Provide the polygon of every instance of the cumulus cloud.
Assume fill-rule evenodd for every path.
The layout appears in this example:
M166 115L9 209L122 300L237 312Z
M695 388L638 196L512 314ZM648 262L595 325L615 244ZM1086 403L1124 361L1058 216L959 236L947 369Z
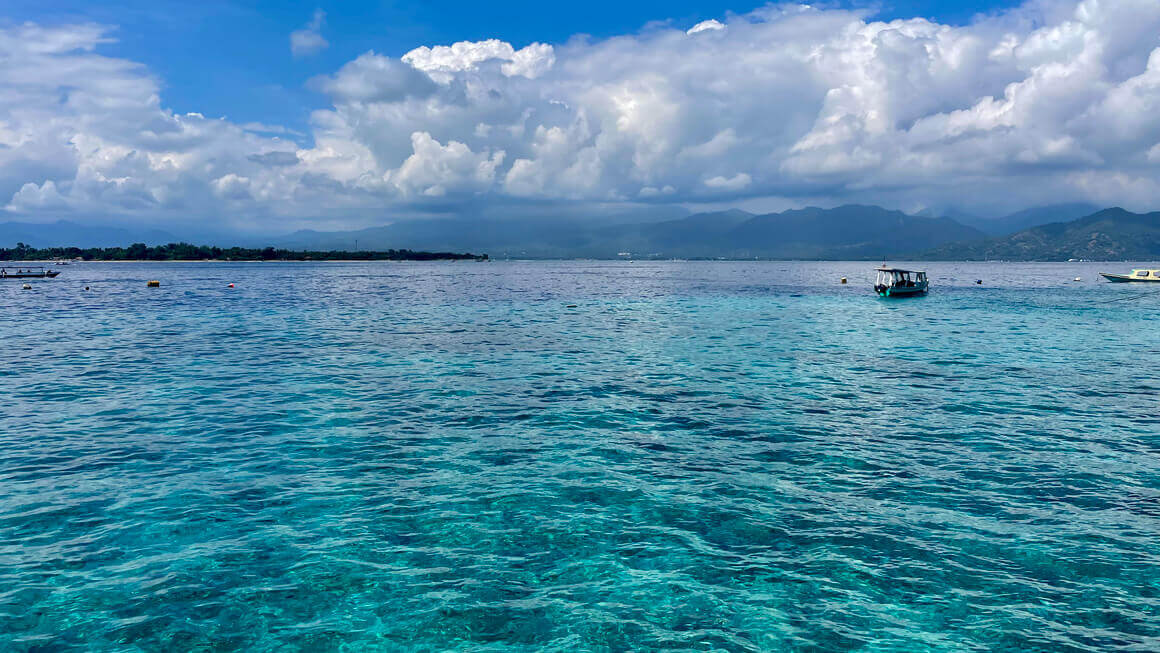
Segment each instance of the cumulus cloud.
M231 174L257 183L265 175L270 185L288 187L293 184L248 156L281 152L293 154L295 146L276 137L263 137L224 120L209 119L197 113L177 114L162 108L157 80L140 64L95 54L97 47L110 40L107 28L86 25L49 28L25 25L0 31L0 187L6 212L57 219L63 214L138 217L144 219L197 219L214 209L215 181Z
M12 197L12 206L28 209L68 209L68 203L57 189L54 181L48 180L40 185L31 182L23 185Z
M411 138L413 152L397 170L387 173L387 179L406 196L419 194L430 197L442 197L451 192L480 192L486 190L493 182L496 170L504 159L504 151L475 153L463 143L450 141L445 147L425 132L415 132Z
M430 77L406 62L368 52L343 66L336 74L311 80L311 84L314 88L331 96L339 103L359 102L364 103L391 103L410 97L424 97L434 92L438 86Z
M688 30L687 29L687 34L692 35L700 32L711 31L720 31L725 29L725 25L715 19L710 19L698 23Z
M212 186L216 195L221 198L226 199L248 199L252 197L250 193L250 179L231 173L229 173L212 181Z
M225 215L278 225L340 213L380 220L385 211L454 210L455 202L485 202L652 203L854 201L899 207L934 206L988 213L1062 201L1087 201L1146 209L1160 205L1160 4L1152 0L1036 0L1022 7L956 27L921 19L873 21L860 12L778 4L690 29L656 28L616 38L518 46L496 40L417 47L398 59L369 51L310 84L330 105L312 114L308 147L284 140L276 125L243 125L164 109L157 81L143 65L99 54L111 32L96 25L0 28L0 195L8 212L29 215Z
M705 180L704 185L713 189L728 191L737 191L749 186L752 181L751 177L746 173L738 173L730 177L717 176Z
M551 45L535 43L519 50L514 49L512 45L495 39L478 42L459 42L449 46L419 47L402 56L402 61L425 73L432 79L446 85L454 80L457 74L477 70L486 62L499 61L502 74L507 77L519 76L534 79L550 69L555 62L554 49Z
M321 34L321 30L325 22L325 12L320 9L316 9L311 20L306 25L290 34L290 45L292 54L296 57L309 56L320 52L328 47L329 43Z

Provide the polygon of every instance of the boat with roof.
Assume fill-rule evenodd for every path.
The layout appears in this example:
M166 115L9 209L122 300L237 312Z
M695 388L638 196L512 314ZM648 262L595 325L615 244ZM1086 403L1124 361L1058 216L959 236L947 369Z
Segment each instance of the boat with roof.
M0 267L0 279L20 279L43 278L53 278L59 275L61 272L52 270L39 266L31 266L20 265L16 266L6 266Z
M882 297L897 297L918 296L926 294L929 288L929 282L925 271L915 271L891 267L884 265L876 269L877 275L874 287L877 294Z
M1111 282L1160 282L1160 269L1133 269L1130 274L1120 274L1099 272L1100 275Z

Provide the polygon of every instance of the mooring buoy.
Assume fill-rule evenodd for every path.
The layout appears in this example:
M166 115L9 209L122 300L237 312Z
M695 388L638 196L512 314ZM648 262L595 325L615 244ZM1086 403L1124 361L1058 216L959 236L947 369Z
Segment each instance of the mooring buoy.
M160 287L160 281L156 280L151 280L147 282L147 287L155 288L156 287Z

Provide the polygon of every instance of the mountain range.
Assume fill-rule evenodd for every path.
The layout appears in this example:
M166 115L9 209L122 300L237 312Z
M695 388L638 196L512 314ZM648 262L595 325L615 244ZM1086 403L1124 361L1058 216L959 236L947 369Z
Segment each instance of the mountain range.
M367 248L399 247L420 250L488 252L493 258L567 258L578 257L609 258L629 256L640 258L793 258L802 259L891 257L956 241L984 238L985 233L946 218L919 217L874 206L848 205L832 209L808 208L768 214L754 214L738 210L703 213L658 222L593 225L578 219L529 219L487 220L468 218L399 222L391 225L350 232L301 231L273 241L274 246L296 249Z
M1037 260L1046 261L1076 259L1099 260L1151 260L1160 258L1160 211L1143 214L1132 213L1121 208L1108 208L1075 220L1037 226L1003 237L948 244L925 251L921 258L940 260Z
M915 214L927 217L947 217L961 224L975 228L992 237L1003 236L1044 224L1069 221L1092 214L1103 207L1085 203L1066 203L1030 208L996 218L986 218L960 211L950 210L939 212L926 209Z
M386 226L348 232L301 231L275 240L277 246L295 249L330 249L403 247L418 250L487 252L495 258L570 258L574 257L832 259L871 259L912 257L934 251L946 256L978 257L981 243L997 243L1009 236L1044 224L1070 221L1095 212L1099 209L1087 204L1065 204L1025 210L993 220L958 214L955 218L933 215L912 215L875 206L847 205L829 209L811 207L758 215L737 209L694 214L660 221L593 224L575 217L507 220L468 218L399 222ZM1047 258L1022 249L1021 257Z
M989 221L959 213L954 216L913 215L876 206L848 205L827 209L811 207L761 215L735 209L686 215L675 212L585 218L574 214L539 218L494 218L470 217L400 221L363 230L327 232L306 230L268 239L241 238L230 244L277 247L296 250L380 250L404 248L419 251L470 251L498 258L748 258L779 259L1004 259L1008 260L1141 259L1160 257L1160 213L1136 214L1120 209L1092 210L1091 205L1069 204L1027 210ZM162 244L180 239L164 231L134 232L125 228L90 226L64 221L51 224L0 223L0 246L13 246L20 241L35 246L122 246L132 242Z

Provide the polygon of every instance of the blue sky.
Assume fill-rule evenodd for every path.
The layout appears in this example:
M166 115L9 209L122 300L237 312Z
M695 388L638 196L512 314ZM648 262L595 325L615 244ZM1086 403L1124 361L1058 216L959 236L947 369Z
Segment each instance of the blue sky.
M600 0L571 3L526 1L486 2L455 0L427 0L419 2L360 1L328 3L294 1L241 3L213 0L194 2L158 2L150 0L122 0L108 3L74 0L8 0L4 16L11 22L31 21L46 24L88 21L117 26L116 42L103 47L101 52L146 64L162 83L164 104L176 111L227 117L234 121L278 124L308 134L309 111L327 106L326 98L304 87L311 77L332 72L344 63L369 50L396 57L418 46L498 38L519 47L535 42L560 43L580 33L602 38L631 33L654 21L668 21L685 28L703 20L750 11L766 3L746 1L731 4L688 0L619 2ZM882 2L832 2L819 5L862 8L883 19L920 16L951 24L964 24L978 14L1019 4L1008 0L899 0ZM327 14L322 33L331 46L313 57L292 58L287 43L289 33L304 26L318 8Z

